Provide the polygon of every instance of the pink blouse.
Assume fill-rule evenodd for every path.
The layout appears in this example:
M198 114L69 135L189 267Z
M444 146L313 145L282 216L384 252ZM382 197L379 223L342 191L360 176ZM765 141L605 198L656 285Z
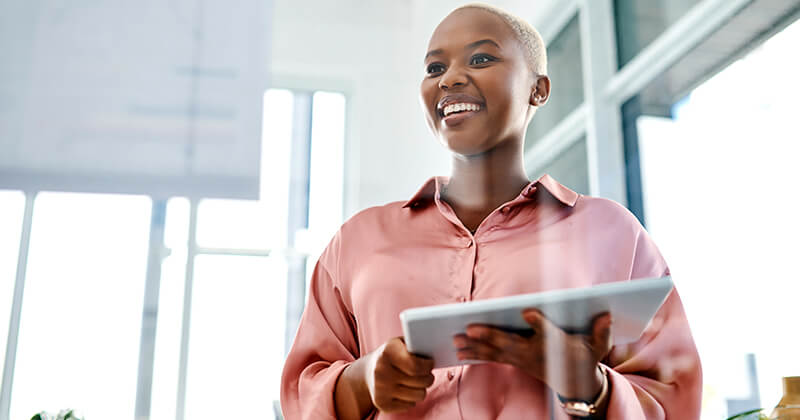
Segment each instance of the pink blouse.
M431 177L411 200L366 209L345 222L320 257L313 274L306 308L282 374L281 401L285 419L335 419L333 393L338 376L348 364L402 333L398 314L407 308L482 299L667 275L670 271L652 240L630 211L612 201L577 194L546 175L526 187L516 198L494 210L481 224L474 235L465 228L448 204L439 198L448 177ZM701 395L701 365L678 293L674 289L638 342L614 347L604 363L608 366L611 389L607 418L612 420L661 419L691 420L699 418ZM407 412L390 414L372 413L377 419L462 419L466 420L540 418L567 418L546 385L510 365L489 363L436 369L426 399Z

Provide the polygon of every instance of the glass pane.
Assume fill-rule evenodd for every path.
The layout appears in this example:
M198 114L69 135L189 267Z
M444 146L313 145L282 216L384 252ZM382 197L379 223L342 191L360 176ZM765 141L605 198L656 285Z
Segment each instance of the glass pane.
M150 224L151 199L139 196L59 193L40 193L35 202L32 232L11 409L11 419L26 419L43 410L54 412L67 408L77 408L89 419L109 419L133 415L136 393L138 359Z
M589 182L586 140L584 136L564 151L555 159L549 163L532 178L535 179L546 173L562 184L576 192L583 194L589 194L590 190Z
M259 249L281 248L285 247L287 235L286 223L288 210L289 161L292 130L293 97L291 92L284 90L268 90L264 97L264 108L261 186L261 199L257 201L208 199L199 202L197 240L199 245L205 247Z
M9 323L16 277L19 245L24 213L25 197L23 193L18 191L0 190L0 240L0 361L5 361ZM4 367L0 364L0 374Z
M198 212L197 240L200 247L263 249L270 249L270 229L271 221L267 214L269 210L265 203L260 201L212 199L206 199L199 201Z
M701 0L677 0L663 1L641 0L614 0L618 61L619 68L621 68L660 35L672 24L678 20Z
M157 325L151 407L151 420L175 420L178 383L180 348L182 329L183 305L189 221L189 200L185 198L173 198L168 201L165 225L165 244L171 250L170 254L162 263L162 267L158 308L158 321Z
M312 121L312 132L310 171L309 212L309 230L322 238L324 247L342 223L343 206L345 114L345 96L339 93L327 92L315 92L313 96Z
M551 80L551 96L548 102L537 111L530 124L526 137L526 150L531 147L567 116L584 102L584 93L579 16L576 15L547 47L548 61L548 73Z
M800 197L795 192L800 173L796 160L800 153L800 144L797 140L797 98L800 94L796 71L785 64L800 42L800 23L795 23L741 60L736 62L691 93L688 99L677 106L674 119L642 117L637 120L648 228L668 261L684 302L703 364L704 376L704 419L727 418L727 402L732 399L757 398L749 390L749 381L756 382L761 401L752 402L755 407L774 407L781 395L781 376L800 375L800 360L797 356L800 340L797 330L797 300L800 293L796 263L800 233ZM741 80L768 71L745 101L740 99ZM757 378L752 377L746 369L745 356L748 352L755 355Z
M272 418L272 402L279 399L279 389L283 358L287 267L283 258L205 255L197 257L194 282L186 406L188 419L243 418Z

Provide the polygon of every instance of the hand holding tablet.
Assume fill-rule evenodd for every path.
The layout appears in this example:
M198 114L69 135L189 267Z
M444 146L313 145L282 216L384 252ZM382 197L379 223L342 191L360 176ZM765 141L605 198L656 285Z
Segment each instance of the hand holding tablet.
M512 331L523 337L534 333L534 329L523 314L525 309L536 309L542 314L545 321L568 333L579 332L591 335L590 330L597 316L608 312L613 320L612 339L614 344L622 344L637 340L668 295L673 285L670 277L617 282L585 288L557 290L456 304L451 304L409 309L400 313L407 349L412 353L433 358L436 368L478 362L459 359L454 342L454 337L467 333L467 326L493 326L506 331Z

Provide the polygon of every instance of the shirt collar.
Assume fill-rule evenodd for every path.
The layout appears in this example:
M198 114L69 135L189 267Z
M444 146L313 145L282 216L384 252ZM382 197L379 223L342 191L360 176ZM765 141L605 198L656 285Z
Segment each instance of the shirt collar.
M552 196L565 205L573 208L578 198L579 194L561 184L547 174L543 174L538 180L532 182L522 190L522 195L529 196L541 186ZM403 208L409 207L414 208L428 202L432 201L439 195L442 186L449 182L449 177L439 176L428 179L418 191L403 206Z

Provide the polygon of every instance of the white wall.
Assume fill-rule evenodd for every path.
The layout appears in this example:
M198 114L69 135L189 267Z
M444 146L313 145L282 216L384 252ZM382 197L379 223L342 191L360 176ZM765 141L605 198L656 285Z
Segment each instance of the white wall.
M409 198L426 179L434 175L448 175L450 166L449 154L429 133L418 99L419 84L424 74L423 59L430 34L441 19L452 9L466 2L449 0L364 1L352 0L325 2L306 0L275 0L272 67L276 86L299 87L344 90L349 100L345 198L345 218L366 207ZM510 0L490 2L528 19L535 24L553 4L554 0L531 2Z

